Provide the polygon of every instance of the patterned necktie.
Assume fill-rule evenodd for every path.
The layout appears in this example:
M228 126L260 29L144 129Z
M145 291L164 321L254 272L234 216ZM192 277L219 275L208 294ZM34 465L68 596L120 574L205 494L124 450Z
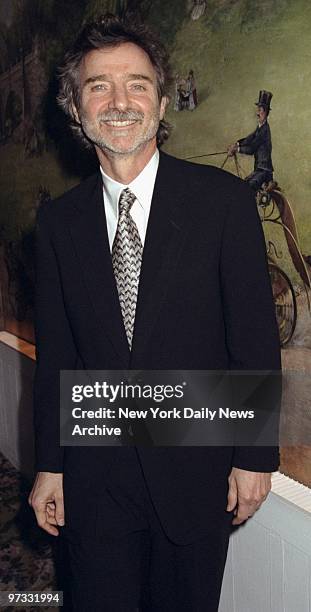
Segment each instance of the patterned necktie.
M119 215L117 228L112 248L112 261L119 297L120 305L129 346L131 349L133 334L136 306L143 248L137 227L130 214L130 210L136 198L137 197L127 188L122 191L119 201Z

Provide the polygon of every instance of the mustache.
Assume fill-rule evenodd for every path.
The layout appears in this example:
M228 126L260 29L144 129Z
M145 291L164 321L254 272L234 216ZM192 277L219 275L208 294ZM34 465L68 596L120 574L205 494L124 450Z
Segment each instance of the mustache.
M126 121L143 120L145 114L142 112L130 109L126 111L120 111L111 109L113 110L104 113L100 113L98 116L99 121L105 122L106 121Z

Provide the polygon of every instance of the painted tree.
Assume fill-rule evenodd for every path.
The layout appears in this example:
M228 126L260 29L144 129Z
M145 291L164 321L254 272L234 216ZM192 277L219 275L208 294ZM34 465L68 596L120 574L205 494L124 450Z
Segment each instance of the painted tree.
M117 13L119 7L118 6L119 3L118 0L90 0L86 8L84 16L84 21L86 22L96 18L101 15L107 12Z
M8 38L8 30L7 26L3 23L0 23L0 71L3 72L7 69L9 62Z

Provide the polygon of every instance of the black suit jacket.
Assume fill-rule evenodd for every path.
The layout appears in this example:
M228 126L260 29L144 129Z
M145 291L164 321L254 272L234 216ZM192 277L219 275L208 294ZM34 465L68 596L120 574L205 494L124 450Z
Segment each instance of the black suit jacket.
M264 238L253 195L248 186L236 177L217 168L189 163L161 153L144 248L132 350L128 349L111 261L103 202L102 182L99 172L56 200L43 205L38 212L37 235L36 336L37 363L34 392L37 470L64 472L66 524L86 530L100 530L100 488L105 476L105 469L123 449L102 447L68 447L64 450L59 444L59 370L80 368L95 369L252 369L280 369L279 338L266 259ZM166 532L174 542L187 543L208 534L226 520L227 480L232 466L257 471L273 471L279 467L278 448L220 447L139 448L138 453L153 502Z
M254 155L254 171L259 170L265 170L273 172L272 157L272 150L271 131L267 120L260 128L258 125L254 132L253 132L246 137L238 141L240 154Z

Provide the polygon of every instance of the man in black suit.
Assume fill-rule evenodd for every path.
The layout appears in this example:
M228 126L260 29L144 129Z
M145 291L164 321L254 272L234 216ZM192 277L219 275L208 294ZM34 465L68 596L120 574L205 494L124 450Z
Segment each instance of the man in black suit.
M273 180L273 168L271 155L272 151L271 130L267 119L271 109L270 104L272 97L272 93L262 89L259 93L259 98L256 103L257 111L258 124L255 130L246 137L239 140L235 144L230 146L228 150L229 154L232 155L237 152L248 155L254 155L254 171L245 179L253 190L257 191L263 184Z
M170 84L167 55L145 26L138 26L109 15L85 28L67 56L61 72L60 102L84 143L94 145L100 165L97 173L55 201L43 205L38 212L37 243L36 336L37 364L34 392L37 469L38 473L29 499L40 526L52 535L62 534L69 550L74 610L128 612L217 611L231 524L239 524L255 513L271 488L271 472L279 467L278 448L231 446L145 447L141 445L113 447L59 447L59 371L68 369L109 370L279 370L280 364L278 336L262 231L252 193L240 179L216 168L185 162L158 151L169 132L164 118Z

